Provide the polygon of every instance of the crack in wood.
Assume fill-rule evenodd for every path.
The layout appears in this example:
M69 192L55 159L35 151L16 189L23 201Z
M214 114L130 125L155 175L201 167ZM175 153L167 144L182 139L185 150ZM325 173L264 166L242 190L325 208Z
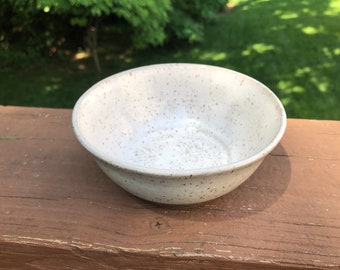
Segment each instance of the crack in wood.
M339 159L335 158L326 158L310 156L302 156L296 155L282 154L278 154L270 153L269 156L278 157L295 158L301 158L311 160L316 160L333 161L339 161Z
M13 196L9 195L3 196L5 195L0 195L0 198L4 198L17 199L26 199L37 200L54 201L59 201L59 200L51 198L38 197L28 196Z
M1 135L0 140L20 140L25 139L23 137L15 136L2 136Z

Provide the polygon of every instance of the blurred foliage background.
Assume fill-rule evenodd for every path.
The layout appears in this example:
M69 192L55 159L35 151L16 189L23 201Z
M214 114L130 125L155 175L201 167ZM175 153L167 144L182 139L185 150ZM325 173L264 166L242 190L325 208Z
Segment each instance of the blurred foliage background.
M79 96L98 80L120 71L139 66L157 63L178 62L205 63L233 69L251 76L267 85L276 93L283 103L289 117L340 120L340 64L340 0L288 0L284 1L266 0L197 0L193 1L171 0L2 0L0 7L0 105L56 107L72 108Z

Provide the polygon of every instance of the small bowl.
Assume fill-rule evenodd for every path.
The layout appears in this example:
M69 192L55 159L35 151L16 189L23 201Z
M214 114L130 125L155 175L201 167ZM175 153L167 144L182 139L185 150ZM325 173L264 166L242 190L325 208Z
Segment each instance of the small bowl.
M127 70L104 79L93 86L81 96L74 107L72 119L75 134L79 141L95 158L101 169L117 184L129 192L143 199L159 203L180 205L195 204L212 200L233 190L246 180L280 141L286 128L286 114L281 102L266 86L246 75L220 67L196 64L159 64Z

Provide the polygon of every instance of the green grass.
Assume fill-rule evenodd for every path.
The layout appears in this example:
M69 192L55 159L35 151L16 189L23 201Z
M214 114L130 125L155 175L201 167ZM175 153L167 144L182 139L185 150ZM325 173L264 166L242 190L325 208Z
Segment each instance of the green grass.
M262 82L272 89L282 101L289 117L299 118L340 120L340 0L303 0L299 1L289 0L284 1L268 0L230 0L235 6L227 12L217 15L216 23L207 26L205 40L202 44L180 44L158 48L153 48L141 51L134 51L121 47L113 46L108 38L102 40L101 56L104 72L100 75L96 75L91 59L73 60L51 60L20 70L8 69L0 73L0 104L11 105L54 107L71 108L79 96L90 86L103 77L126 69L149 64L171 62L185 62L211 64L233 69L249 75Z

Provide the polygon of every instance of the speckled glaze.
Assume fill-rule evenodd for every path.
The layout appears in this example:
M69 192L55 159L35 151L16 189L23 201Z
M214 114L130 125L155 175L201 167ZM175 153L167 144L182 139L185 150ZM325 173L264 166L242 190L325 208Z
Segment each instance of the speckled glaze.
M95 158L101 169L117 184L132 194L150 201L167 204L195 204L211 200L230 192L246 180L256 169L265 157L279 142L283 135L286 125L286 116L283 106L275 95L263 84L241 73L218 67L194 64L161 64L137 68L116 74L97 83L81 96L74 108L72 121L75 133L80 142Z

